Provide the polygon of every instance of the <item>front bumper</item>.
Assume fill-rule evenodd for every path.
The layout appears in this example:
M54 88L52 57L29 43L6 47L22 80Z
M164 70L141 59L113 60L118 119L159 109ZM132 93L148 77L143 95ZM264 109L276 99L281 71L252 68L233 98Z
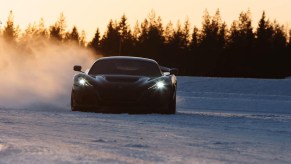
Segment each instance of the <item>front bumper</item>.
M162 90L157 90L153 89L149 90L134 90L128 91L122 90L124 91L118 90L108 90L102 93L99 92L97 88L93 87L82 87L74 85L72 91L72 97L71 102L72 106L72 110L76 110L93 112L108 113L162 113L168 110L170 98L172 97L170 88L166 88Z

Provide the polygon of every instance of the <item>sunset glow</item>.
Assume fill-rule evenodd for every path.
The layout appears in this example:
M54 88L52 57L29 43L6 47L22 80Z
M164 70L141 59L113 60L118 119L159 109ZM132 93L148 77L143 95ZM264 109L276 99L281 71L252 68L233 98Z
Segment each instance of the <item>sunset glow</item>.
M267 0L185 0L181 1L155 0L108 0L104 1L98 0L57 0L25 0L27 1L19 0L8 1L6 0L0 0L0 13L1 29L5 25L9 11L13 11L16 25L17 23L23 31L30 23L38 22L42 17L44 19L46 27L52 25L63 11L67 22L67 28L71 29L73 25L77 26L79 30L85 30L87 34L87 39L91 39L98 26L103 33L110 19L117 20L124 14L128 17L129 24L133 27L137 19L140 23L146 18L151 10L154 10L158 16L160 16L165 24L171 21L175 24L179 20L183 21L188 18L193 26L200 26L202 20L203 12L206 8L212 16L219 7L222 18L229 26L233 20L237 19L240 12L245 11L249 9L251 11L254 25L255 26L263 11L266 11L267 17L272 20L276 19L280 24L287 25L291 23L291 0L285 0L271 1Z

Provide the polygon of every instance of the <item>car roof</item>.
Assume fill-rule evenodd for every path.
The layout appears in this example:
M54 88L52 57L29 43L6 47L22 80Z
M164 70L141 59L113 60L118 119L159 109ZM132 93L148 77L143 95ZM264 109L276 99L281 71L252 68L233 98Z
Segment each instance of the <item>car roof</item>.
M109 57L102 57L97 60L97 61L106 60L120 59L137 61L145 61L152 62L157 64L157 63L156 61L152 59L139 57L127 56L111 56Z

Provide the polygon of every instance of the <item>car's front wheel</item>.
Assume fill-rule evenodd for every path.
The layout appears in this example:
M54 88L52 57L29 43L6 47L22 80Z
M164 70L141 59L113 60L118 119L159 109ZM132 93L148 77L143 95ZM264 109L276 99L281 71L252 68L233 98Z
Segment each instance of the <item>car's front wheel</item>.
M175 114L176 112L176 92L174 89L172 96L171 95L168 107L168 111L167 109L166 114Z
M81 109L76 106L74 102L75 101L74 98L74 94L72 89L71 96L71 111L83 111Z

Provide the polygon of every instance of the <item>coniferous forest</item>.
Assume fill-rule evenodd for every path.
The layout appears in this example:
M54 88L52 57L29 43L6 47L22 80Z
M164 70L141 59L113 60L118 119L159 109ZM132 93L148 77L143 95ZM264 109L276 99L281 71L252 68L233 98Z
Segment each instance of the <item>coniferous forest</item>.
M26 43L41 39L51 40L60 44L73 43L81 47L94 50L96 54L100 54L104 56L122 55L123 56L136 56L150 58L157 60L160 64L170 67L175 67L179 69L179 75L197 76L268 78L282 78L291 76L291 31L275 21L268 19L265 12L263 12L259 22L253 23L250 10L239 14L237 20L234 20L231 25L227 25L221 18L219 9L215 13L212 17L206 10L203 14L202 28L192 27L189 20L182 22L162 24L162 18L156 15L154 11L150 12L148 17L144 19L141 23L137 22L134 26L129 25L126 15L121 16L120 20L110 20L104 33L105 34L101 34L98 27L93 38L86 39L86 32L78 30L76 26L69 30L66 29L66 20L64 14L60 14L60 16L53 25L46 27L42 18L38 23L30 24L24 31L15 25L12 10L10 13L6 22L1 26L0 37L20 49L23 48Z

